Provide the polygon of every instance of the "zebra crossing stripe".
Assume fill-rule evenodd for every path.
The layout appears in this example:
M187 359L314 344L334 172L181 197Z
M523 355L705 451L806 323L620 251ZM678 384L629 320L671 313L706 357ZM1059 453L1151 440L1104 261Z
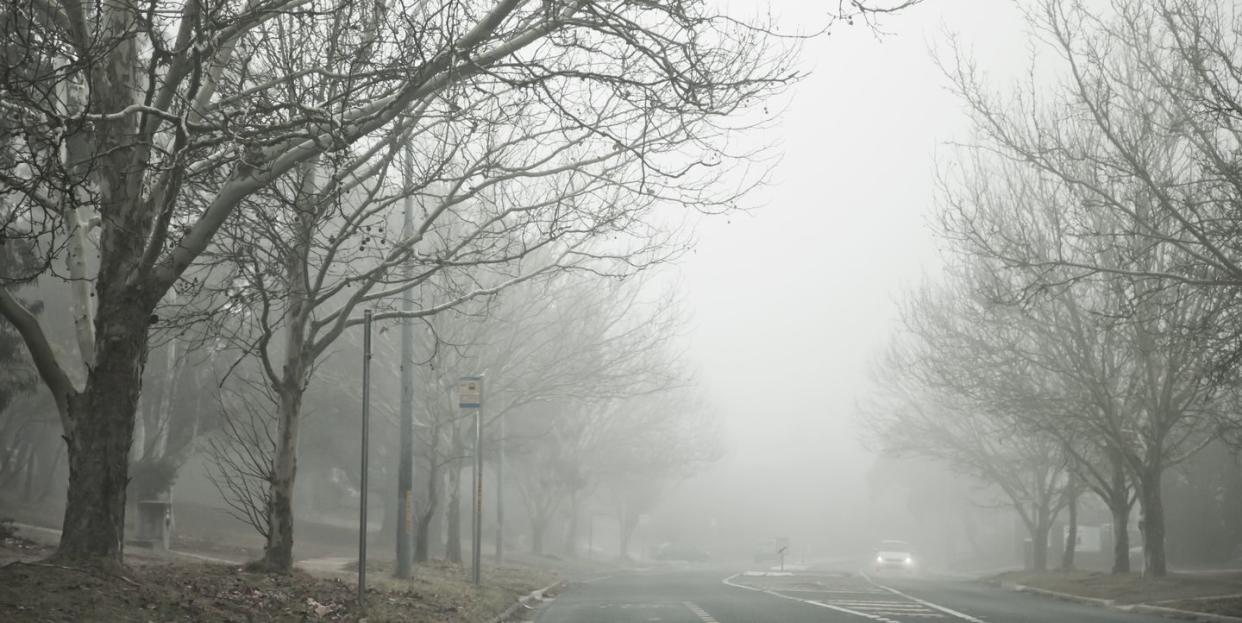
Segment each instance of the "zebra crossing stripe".
M875 614L907 617L944 618L944 615L919 604L911 603L903 603L891 601L857 601L833 600L824 603L846 607Z
M805 599L783 594L774 590L755 587L732 581L742 573L738 573L722 580L723 584L736 588L763 593L779 598L824 608L857 616L881 623L902 623L902 622L882 616L818 601Z
M881 607L900 608L920 610L927 610L925 606L915 603L905 603L893 601L874 601L852 600L830 600L831 603L849 606L868 607Z
M865 618L882 623L902 623L886 617L880 614L838 606L831 603L810 600L804 602L806 603Z
M869 581L870 581L878 587L882 588L894 594L947 614L957 617L969 623L988 623L981 619L919 598L907 594L891 587L877 583L865 574L861 575Z
M682 603L704 623L719 623L716 619L696 604L687 601Z

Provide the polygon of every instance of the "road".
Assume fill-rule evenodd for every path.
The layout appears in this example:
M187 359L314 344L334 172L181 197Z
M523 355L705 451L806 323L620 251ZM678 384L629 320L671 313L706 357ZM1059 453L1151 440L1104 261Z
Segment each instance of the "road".
M1009 591L971 581L940 577L914 578L872 578L847 572L803 571L788 575L758 575L736 574L726 570L686 569L621 574L575 584L540 611L536 623L1020 623L1168 623L1166 618L1124 612Z

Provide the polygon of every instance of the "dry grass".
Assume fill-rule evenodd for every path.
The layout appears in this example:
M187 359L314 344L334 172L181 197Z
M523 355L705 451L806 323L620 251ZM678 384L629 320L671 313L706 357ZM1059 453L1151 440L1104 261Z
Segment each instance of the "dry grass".
M0 568L0 620L15 623L62 621L220 621L224 622L277 621L359 621L364 614L355 606L356 586L343 575L335 578L317 577L300 571L286 576L251 573L235 566L180 562L171 562L131 565L118 576L43 563L18 561ZM488 573L486 585L478 590L469 584L462 569L453 565L421 565L411 580L397 580L382 572L370 574L365 617L368 622L457 623L488 621L511 605L518 597L549 583L552 578L535 570L501 569Z

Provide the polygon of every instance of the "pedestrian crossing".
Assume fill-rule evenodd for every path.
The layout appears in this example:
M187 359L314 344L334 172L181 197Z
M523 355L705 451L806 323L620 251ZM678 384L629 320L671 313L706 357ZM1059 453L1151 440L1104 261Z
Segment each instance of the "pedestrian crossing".
M824 608L876 623L985 623L974 617L906 595L890 588L879 585L862 575L823 575L799 574L794 576L774 577L762 577L744 576L747 583L745 587Z
M826 599L813 601L826 606L831 606L850 611L884 618L899 617L901 621L913 619L924 620L945 619L947 615L921 604L901 601L877 599L870 600L848 599Z

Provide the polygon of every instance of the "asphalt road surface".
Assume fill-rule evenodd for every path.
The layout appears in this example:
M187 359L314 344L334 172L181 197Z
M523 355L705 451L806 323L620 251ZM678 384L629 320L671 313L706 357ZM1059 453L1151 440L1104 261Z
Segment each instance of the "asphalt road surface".
M697 569L619 574L575 584L540 611L536 623L895 623L1167 623L1168 619L1079 604L1023 593L1018 593L972 581L941 577L870 577L856 573L803 571L787 575L734 574L720 570Z

